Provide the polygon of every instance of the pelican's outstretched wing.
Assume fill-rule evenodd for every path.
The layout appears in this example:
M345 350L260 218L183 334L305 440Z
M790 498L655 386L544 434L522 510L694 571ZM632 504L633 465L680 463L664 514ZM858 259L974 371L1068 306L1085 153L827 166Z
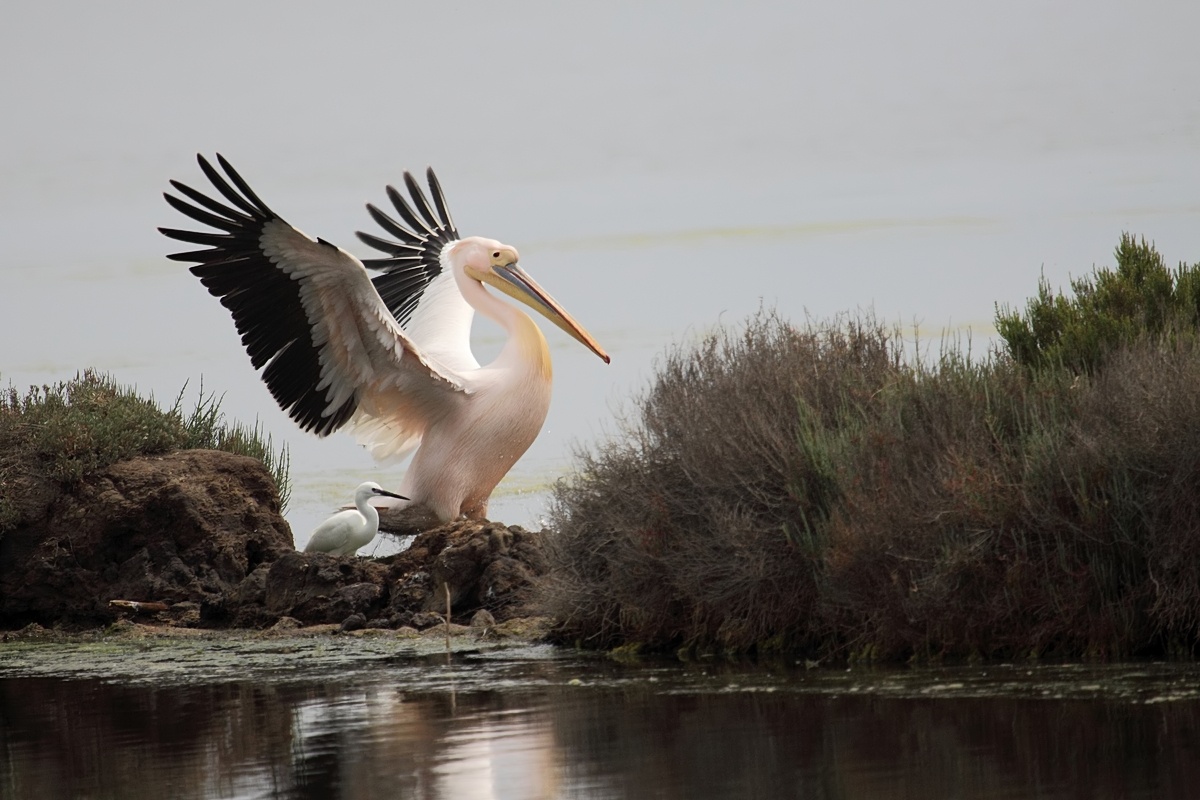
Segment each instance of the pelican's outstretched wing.
M366 206L370 215L393 240L360 231L356 235L366 244L387 254L386 258L368 259L363 262L366 267L384 272L372 279L381 297L410 338L424 352L452 369L464 371L480 367L470 350L470 329L474 310L463 298L449 272L443 270L441 256L445 247L459 238L438 179L431 167L426 174L433 205L413 175L405 171L404 180L412 204L393 186L386 186L387 195L403 222L398 221L371 203Z
M385 187L388 197L408 227L398 222L371 203L367 205L368 212L383 229L400 241L392 241L359 231L356 235L366 244L388 254L389 258L365 259L364 266L385 272L372 279L382 299L402 326L406 325L419 304L424 291L442 272L440 254L445 245L460 238L450 216L438 179L430 167L427 176L437 210L436 217L421 187L410 173L404 172L405 184L412 198L416 211L392 185Z
M200 168L228 205L175 180L170 183L187 200L165 193L166 200L181 213L216 230L198 231L159 228L165 236L206 248L169 255L172 260L196 263L191 270L231 312L249 356L278 403L303 428L324 436L353 420L375 417L384 419L390 439L385 449L395 454L416 444L430 421L446 407L446 396L465 391L457 375L423 354L394 320L359 259L322 239L314 239L294 228L267 207L221 155L216 156L225 176L199 155Z

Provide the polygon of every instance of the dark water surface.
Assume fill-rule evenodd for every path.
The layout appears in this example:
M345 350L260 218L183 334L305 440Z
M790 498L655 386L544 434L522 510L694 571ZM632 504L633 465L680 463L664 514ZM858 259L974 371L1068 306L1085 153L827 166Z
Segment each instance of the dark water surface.
M115 645L101 649L0 645L0 796L7 798L411 797L416 798L732 798L1127 798L1196 797L1200 791L1200 671L1193 665L1003 666L890 670L835 670L717 664L623 663L544 647L422 656L411 644L326 641L227 647L216 667L209 645L200 657L161 644Z

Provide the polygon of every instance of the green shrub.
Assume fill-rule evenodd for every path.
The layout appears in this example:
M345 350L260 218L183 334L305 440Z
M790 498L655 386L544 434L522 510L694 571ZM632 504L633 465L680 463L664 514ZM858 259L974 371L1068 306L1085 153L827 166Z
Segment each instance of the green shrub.
M15 506L8 500L19 477L32 474L68 485L123 459L187 448L218 449L260 458L272 473L280 493L281 507L285 506L290 492L287 472L289 463L286 447L276 454L269 437L264 441L259 428L225 423L218 400L201 392L195 409L186 417L182 409L182 391L171 409L163 411L152 400L139 397L134 390L118 386L109 376L87 371L74 379L50 386L32 387L24 396L12 387L0 395L0 531L15 523Z
M1195 328L1200 314L1200 264L1180 264L1177 270L1170 270L1153 246L1124 233L1115 252L1116 269L1098 268L1092 275L1072 280L1073 299L1053 292L1043 277L1039 282L1038 295L1029 301L1023 314L1006 307L997 307L996 327L1010 356L1019 363L1033 368L1064 367L1077 372L1092 372L1115 348L1147 334L1156 336L1175 327Z

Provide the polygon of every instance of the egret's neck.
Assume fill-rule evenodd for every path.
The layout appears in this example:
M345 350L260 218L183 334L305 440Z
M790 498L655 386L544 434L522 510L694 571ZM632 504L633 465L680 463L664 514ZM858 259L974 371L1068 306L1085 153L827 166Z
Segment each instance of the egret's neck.
M500 366L531 371L549 383L552 376L552 369L548 345L540 329L527 313L489 293L478 281L469 281L467 286L461 287L465 298L479 313L500 325L509 336L501 352L490 366Z
M377 528L379 521L379 516L377 510L370 504L369 499L364 499L356 504L358 511L362 514L370 528Z

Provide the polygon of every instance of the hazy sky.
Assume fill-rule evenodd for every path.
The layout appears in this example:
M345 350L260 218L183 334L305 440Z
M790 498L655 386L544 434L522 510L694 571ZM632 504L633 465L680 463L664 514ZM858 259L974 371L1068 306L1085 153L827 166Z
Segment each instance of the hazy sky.
M629 174L730 174L774 182L834 161L861 166L950 158L1008 158L1048 152L1156 147L1194 151L1200 136L1199 4L1127 2L877 2L853 3L340 3L196 3L117 2L100 4L8 3L0 33L0 107L5 108L0 157L0 208L79 201L124 202L144 195L136 179L176 172L190 152L219 148L262 171L282 167L299 188L389 174L411 164L437 163L455 171L459 182L495 186L511 180L590 180Z

